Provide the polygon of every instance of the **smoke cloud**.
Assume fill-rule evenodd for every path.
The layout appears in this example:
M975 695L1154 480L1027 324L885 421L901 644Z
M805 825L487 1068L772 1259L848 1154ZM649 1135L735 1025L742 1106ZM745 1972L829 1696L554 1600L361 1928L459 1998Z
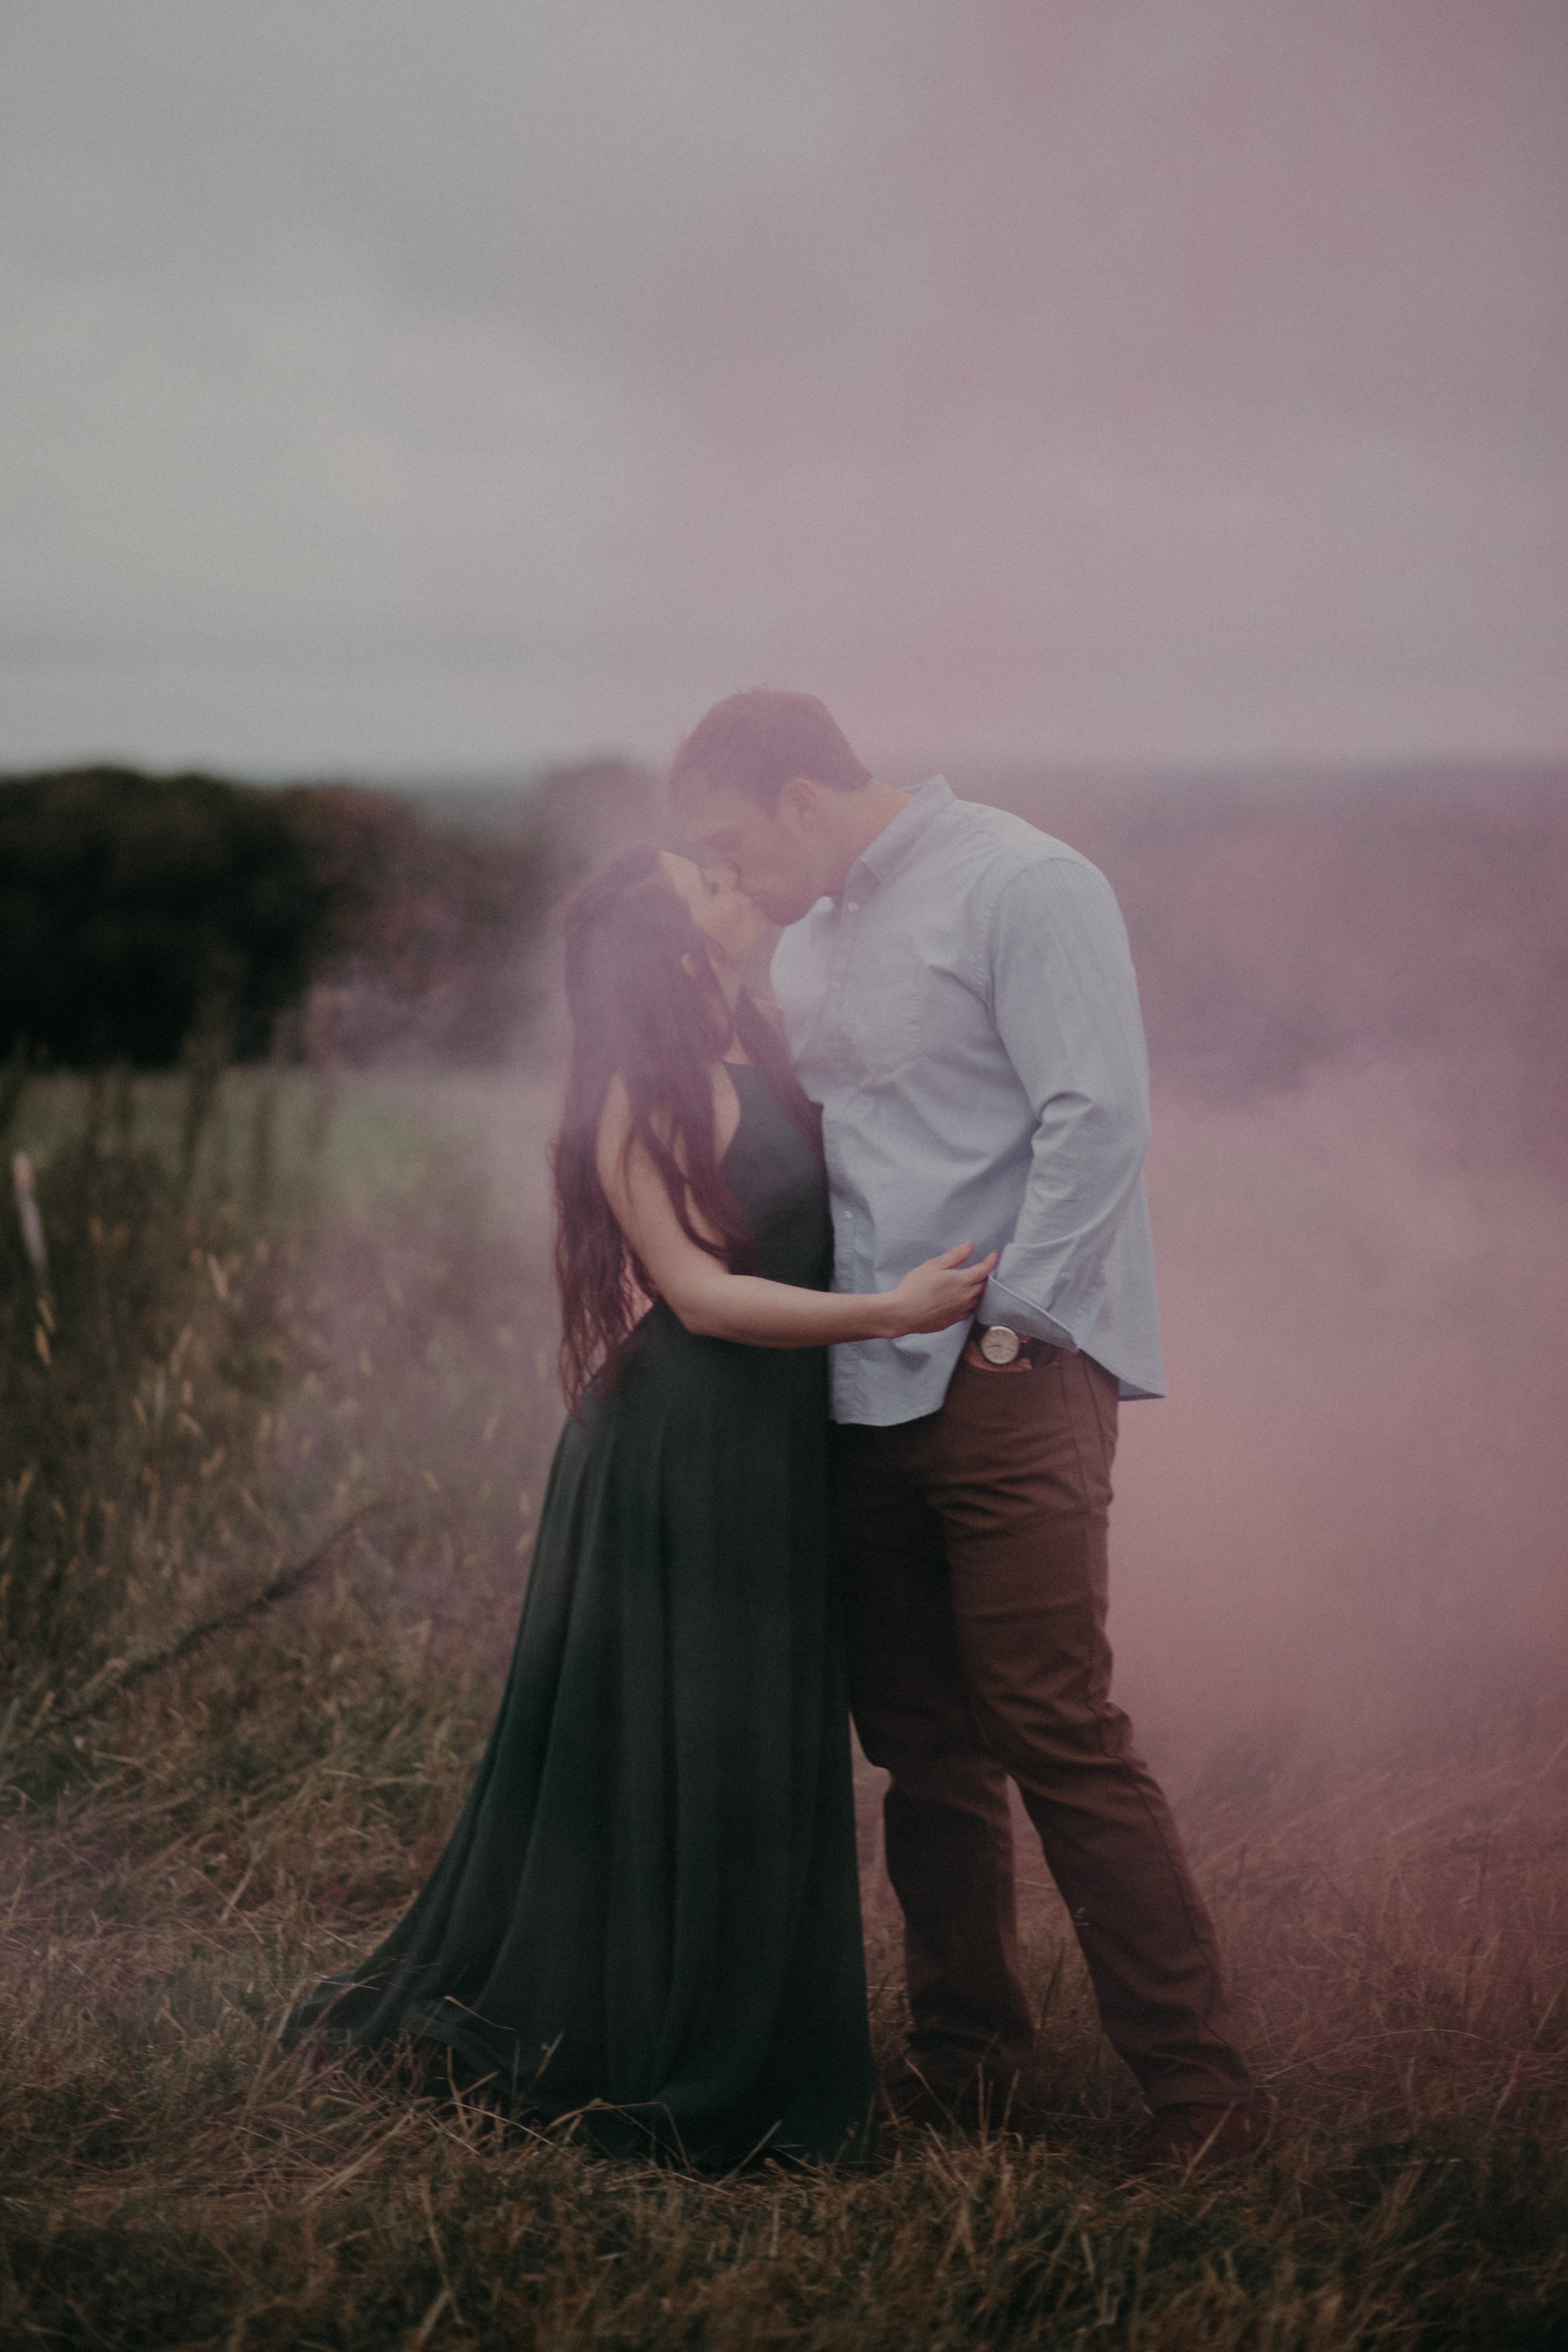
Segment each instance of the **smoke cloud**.
M1171 1380L1167 1402L1125 1409L1113 1539L1113 1622L1122 1694L1152 1747L1186 1755L1239 1738L1277 1759L1293 1748L1368 1755L1516 1729L1552 1728L1568 1656L1562 1476L1568 1405L1568 1234L1560 1191L1529 1170L1479 1171L1454 1164L1397 1066L1325 1076L1296 1095L1225 1112L1169 1100L1161 1105L1150 1171Z

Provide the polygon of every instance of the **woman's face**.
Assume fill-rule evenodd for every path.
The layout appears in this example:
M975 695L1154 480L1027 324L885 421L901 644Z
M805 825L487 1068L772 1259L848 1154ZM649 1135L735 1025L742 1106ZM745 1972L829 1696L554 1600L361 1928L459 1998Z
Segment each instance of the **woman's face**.
M737 971L764 938L771 927L766 919L721 869L703 868L673 853L660 852L660 863L672 887L686 903L698 928L704 933L716 963Z

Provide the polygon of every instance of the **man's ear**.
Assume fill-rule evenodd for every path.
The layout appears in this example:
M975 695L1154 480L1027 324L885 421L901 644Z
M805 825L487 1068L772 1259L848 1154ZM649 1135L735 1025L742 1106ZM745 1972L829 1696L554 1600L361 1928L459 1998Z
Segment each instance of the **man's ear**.
M820 787L807 777L795 777L786 781L780 790L777 812L800 830L813 830L821 820Z

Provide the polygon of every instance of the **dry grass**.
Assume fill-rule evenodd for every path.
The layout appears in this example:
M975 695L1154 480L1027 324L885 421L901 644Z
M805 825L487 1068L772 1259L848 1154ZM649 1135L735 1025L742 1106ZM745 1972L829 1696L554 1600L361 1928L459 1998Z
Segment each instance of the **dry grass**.
M879 2169L852 2180L769 2169L716 2183L606 2162L364 2076L313 2075L276 2037L292 1997L395 1917L456 1814L498 1687L555 1412L535 1360L550 1337L537 1258L516 1247L474 1169L453 1158L374 1196L304 1166L277 1196L226 1211L219 1192L174 1202L163 1160L107 1123L89 1150L59 1141L39 1187L55 1254L49 1364L33 1344L34 1298L20 1255L4 1261L8 1347L0 1507L11 1693L0 1906L0 2341L110 2347L663 2346L1270 2347L1568 2347L1568 1852L1563 1756L1529 1746L1311 1781L1210 1773L1183 1812L1247 2003L1255 2058L1284 2116L1270 2158L1247 2172L1129 2185L1115 2155L1136 2100L1096 2030L1075 1952L1043 1899L1030 1924L1045 2026L1029 2133L889 2137ZM154 1659L205 1615L230 1609L375 1497L383 1498L295 1597L118 1686L110 1662ZM881 1904L873 1903L879 2047L897 2046L897 1975Z

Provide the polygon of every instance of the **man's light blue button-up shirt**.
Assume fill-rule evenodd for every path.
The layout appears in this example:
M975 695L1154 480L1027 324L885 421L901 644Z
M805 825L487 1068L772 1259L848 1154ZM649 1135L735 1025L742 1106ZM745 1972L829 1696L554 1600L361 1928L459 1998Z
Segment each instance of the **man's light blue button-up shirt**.
M772 973L796 1067L807 1093L822 1106L836 1244L834 1286L842 1292L886 1290L914 1265L964 1239L1003 1254L980 1305L979 1319L1087 1353L1111 1373L1127 1399L1164 1393L1150 1229L1142 1169L1149 1136L1147 1060L1125 928L1109 883L1084 857L1013 814L958 800L940 776L924 784L849 871L841 898L823 900L781 937ZM890 1426L939 1408L967 1335L963 1326L941 1333L845 1344L832 1350L833 1413L837 1421Z

